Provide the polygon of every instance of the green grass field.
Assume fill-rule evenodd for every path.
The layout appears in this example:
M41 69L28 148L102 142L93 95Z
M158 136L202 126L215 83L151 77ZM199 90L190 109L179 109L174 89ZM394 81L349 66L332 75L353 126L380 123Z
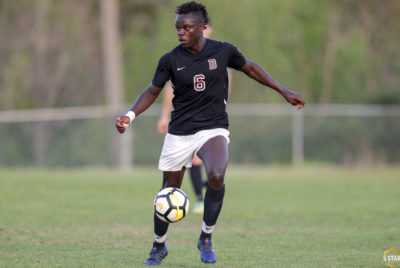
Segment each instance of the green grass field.
M226 178L226 193L223 209L213 236L213 244L218 257L216 267L389 267L383 261L383 252L391 247L400 250L400 168L352 169L319 166L291 167L243 167L229 166ZM86 170L0 170L0 267L141 267L149 252L153 240L152 211L152 201L161 184L161 173L153 168L137 168L131 172L100 169ZM196 246L202 218L191 213L181 222L170 225L167 243L169 255L163 262L162 267L206 267L211 265L202 264ZM183 190L194 200L189 178L185 177Z

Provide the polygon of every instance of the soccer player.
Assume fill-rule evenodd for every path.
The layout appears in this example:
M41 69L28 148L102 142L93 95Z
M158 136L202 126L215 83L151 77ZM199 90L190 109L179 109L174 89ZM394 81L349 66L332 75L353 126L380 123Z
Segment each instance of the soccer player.
M189 172L192 184L197 200L193 207L192 211L196 214L202 215L204 211L204 204L202 188L203 188L202 174L201 170L202 162L195 152L192 161L190 169L189 167ZM163 89L164 93L163 98L163 104L160 117L157 124L157 128L158 132L165 135L168 131L169 115L172 109L172 100L174 96L173 89L170 81L168 81Z
M212 246L212 234L222 207L225 190L224 177L228 162L228 144L229 140L228 121L228 116L226 112L226 103L228 94L227 75L227 67L240 71L262 84L276 90L286 101L300 109L306 104L299 94L287 89L272 78L261 66L246 58L231 44L208 39L202 36L208 22L208 14L205 6L193 1L179 5L176 11L175 27L180 44L175 48L161 57L153 79L149 86L141 93L131 108L125 115L116 119L116 127L120 133L124 132L137 116L147 109L154 102L167 81L171 80L174 89L173 110L171 114L171 119L159 161L159 169L163 171L162 187L176 187L180 189L185 169L190 166L195 151L203 162L208 178L208 186L205 192L203 222L201 228L201 233L197 245L200 251L201 260L206 263L215 263L217 258ZM168 250L165 244L169 224L162 221L154 214L154 223L155 241L145 265L160 265L163 258L167 256Z
M203 185L201 169L202 163L201 159L195 153L192 161L192 165L189 169L190 176L192 184L197 200L193 207L192 211L196 214L202 215L204 211L204 206L203 195L202 191ZM166 134L168 130L168 126L170 119L170 114L172 110L172 102L174 95L172 86L170 80L165 85L163 91L164 91L163 98L162 107L160 117L157 123L157 128L158 132L162 134ZM203 32L203 36L209 39L212 33L212 28L209 20L206 28ZM230 92L231 82L231 72L228 68L228 96Z

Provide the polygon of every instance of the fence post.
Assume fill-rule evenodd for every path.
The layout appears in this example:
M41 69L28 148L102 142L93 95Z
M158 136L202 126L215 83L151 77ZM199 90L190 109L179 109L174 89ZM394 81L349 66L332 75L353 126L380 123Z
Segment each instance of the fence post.
M119 22L119 0L100 0L100 19L103 59L104 81L107 102L112 113L122 105L123 101L122 61L120 47ZM124 135L120 135L115 129L111 129L110 138L110 143L113 160L113 165L121 169L129 169L131 166L131 137L125 133Z
M131 128L130 132L128 129L127 133L124 133L121 138L121 149L119 152L120 153L118 167L121 169L129 169L133 167L133 163L134 161L132 151L134 132Z
M304 114L302 110L294 110L292 114L292 163L295 164L300 164L304 162Z

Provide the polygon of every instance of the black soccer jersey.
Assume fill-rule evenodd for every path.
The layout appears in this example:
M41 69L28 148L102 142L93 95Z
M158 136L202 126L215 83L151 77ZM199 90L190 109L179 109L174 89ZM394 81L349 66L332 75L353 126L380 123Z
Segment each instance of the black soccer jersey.
M226 109L226 104L228 96L228 86L227 67L239 69L245 64L245 58L233 45L213 40L207 39L204 48L197 54L193 54L180 45L160 58L152 83L158 87L163 87L168 80L171 80L174 91L173 106L174 108L171 114L171 120L169 124L168 132L175 135L188 135L193 134L201 130L217 128L228 128L229 124Z

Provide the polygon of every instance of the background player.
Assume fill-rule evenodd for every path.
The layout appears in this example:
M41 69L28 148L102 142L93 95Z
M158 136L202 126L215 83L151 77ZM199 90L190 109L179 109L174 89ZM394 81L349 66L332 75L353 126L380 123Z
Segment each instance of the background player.
M224 177L228 162L229 125L226 110L226 103L228 92L227 79L227 66L239 70L258 82L275 90L285 98L291 104L301 108L306 104L300 95L285 88L272 78L264 69L254 62L244 57L233 45L204 38L203 32L208 22L208 15L205 6L192 1L181 5L177 8L175 25L180 45L161 57L153 79L149 86L142 92L126 115L116 119L116 126L119 132L123 133L135 117L150 107L162 90L165 84L169 79L173 83L175 96L173 100L174 109L172 113L168 132L165 139L159 163L159 169L163 171L163 178L162 187L175 187L180 188L186 167L190 167L195 151L203 162L207 173L208 185L204 200L204 213L200 237L197 245L200 251L201 260L206 263L215 263L217 258L212 246L211 236L221 210L225 191ZM169 224L162 221L154 215L154 221L155 241L145 265L160 265L162 259L168 255L168 250L165 244Z

